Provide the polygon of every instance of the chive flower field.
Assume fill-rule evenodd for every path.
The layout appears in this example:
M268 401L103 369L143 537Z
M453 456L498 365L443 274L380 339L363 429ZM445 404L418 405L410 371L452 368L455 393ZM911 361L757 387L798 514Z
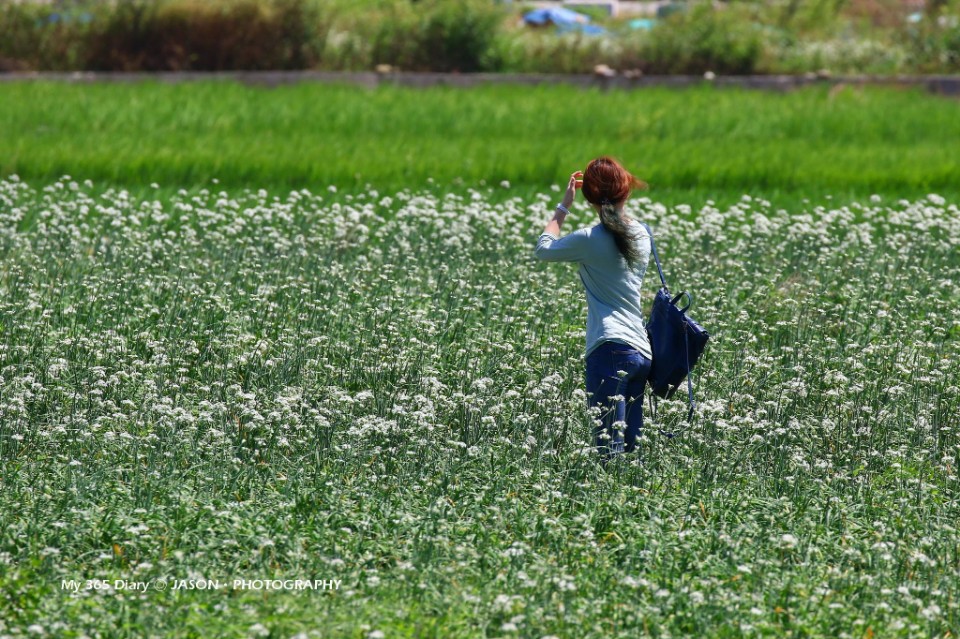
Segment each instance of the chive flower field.
M583 386L584 298L573 264L537 262L533 247L560 194L558 188L520 197L507 181L482 187L366 189L157 188L132 191L68 176L43 182L7 175L0 187L0 637L566 638L657 637L947 637L960 633L960 208L937 193L907 200L880 194L841 204L826 197L787 205L748 195L729 205L660 203L654 194L636 193L625 210L653 227L670 287L694 293L693 315L713 336L696 371L697 416L688 427L683 398L647 405L639 455L604 469L596 458ZM596 222L593 212L578 200L563 232ZM647 308L659 283L651 266L643 294ZM319 579L319 590L262 585Z

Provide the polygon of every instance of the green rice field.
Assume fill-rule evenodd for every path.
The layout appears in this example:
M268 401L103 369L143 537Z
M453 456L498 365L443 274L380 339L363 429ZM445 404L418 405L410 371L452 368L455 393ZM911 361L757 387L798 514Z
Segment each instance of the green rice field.
M814 90L782 95L711 90L601 94L557 88L404 91L307 86L268 90L225 84L62 85L41 83L0 86L0 637L386 638L955 637L960 631L960 177L958 103L913 92ZM652 186L629 200L627 212L653 226L670 287L695 293L691 314L713 335L696 372L697 418L688 426L681 398L647 406L639 453L605 468L597 462L583 385L584 294L573 264L538 262L532 251L570 172L600 153L614 154ZM597 222L592 211L578 199L563 232ZM652 263L643 290L648 306L658 285Z
M651 185L652 193L712 194L867 194L889 192L908 197L960 189L960 103L913 90L818 88L783 94L714 88L600 92L560 86L409 89L384 87L374 91L345 86L306 84L268 89L223 82L68 85L38 82L0 84L0 173L49 182L66 175L127 186L191 186L217 179L222 186L266 188L362 188L369 184L384 190L424 186L429 178L446 189L502 182L537 189L561 179L599 154L614 154Z

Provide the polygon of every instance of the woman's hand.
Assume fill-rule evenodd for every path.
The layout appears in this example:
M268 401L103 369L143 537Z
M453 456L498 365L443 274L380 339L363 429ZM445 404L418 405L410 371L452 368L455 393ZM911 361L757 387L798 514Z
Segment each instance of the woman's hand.
M575 171L571 176L561 204L568 209L572 205L575 198L576 189L581 188L583 183L581 179L583 175L583 171Z
M567 209L572 205L575 195L576 189L582 187L582 182L581 178L583 174L581 170L571 174L567 189L562 201L561 206ZM560 230L566 215L559 207L555 210L553 218L549 221L543 232L549 234L559 237Z

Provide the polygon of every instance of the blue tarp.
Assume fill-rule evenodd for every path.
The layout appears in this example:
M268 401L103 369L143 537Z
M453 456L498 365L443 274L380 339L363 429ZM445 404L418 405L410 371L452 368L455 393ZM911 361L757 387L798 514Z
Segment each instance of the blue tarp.
M590 34L600 34L606 31L601 27L590 24L590 17L565 8L545 8L531 11L524 15L523 19L526 24L540 26L550 24L556 25L561 32L575 30Z
M545 8L531 11L524 15L523 19L526 23L537 25L554 24L559 26L589 23L590 17L568 9L562 8Z

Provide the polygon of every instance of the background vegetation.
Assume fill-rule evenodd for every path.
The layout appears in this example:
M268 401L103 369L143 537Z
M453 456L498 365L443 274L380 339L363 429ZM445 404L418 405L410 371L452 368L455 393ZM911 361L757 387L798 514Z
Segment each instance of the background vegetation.
M650 184L657 198L678 190L681 198L738 197L746 192L797 196L896 194L901 196L956 192L960 183L960 123L955 102L915 90L810 88L783 95L707 86L682 90L603 91L558 87L485 86L467 90L437 87L425 91L384 86L378 89L306 84L266 90L224 81L183 84L67 85L56 83L17 83L0 85L0 172L32 180L52 180L64 175L127 187L151 185L208 185L216 178L223 186L322 187L361 189L367 182L383 189L434 184L443 189L509 183L515 188L544 189L601 153L615 153Z
M90 0L62 0L53 4L5 3L0 7L0 70L181 70L292 69L371 70L381 64L404 70L590 72L600 63L624 71L649 73L724 73L829 72L838 73L957 72L960 68L960 1L929 1L924 12L914 12L899 0L832 0L710 3L690 0L648 30L630 28L631 16L614 20L593 12L594 18L607 29L607 36L558 35L553 28L533 29L518 24L526 5L485 0L364 0L119 0L107 3Z

